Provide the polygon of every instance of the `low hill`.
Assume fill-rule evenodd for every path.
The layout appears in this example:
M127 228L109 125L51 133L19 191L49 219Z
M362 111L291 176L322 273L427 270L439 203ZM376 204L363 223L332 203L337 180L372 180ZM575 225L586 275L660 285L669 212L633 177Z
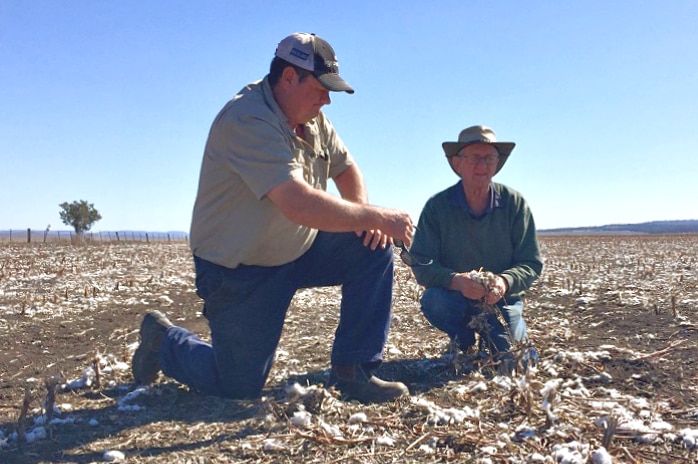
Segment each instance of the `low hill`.
M591 227L562 228L537 230L539 235L601 235L644 234L693 234L698 233L698 220L675 220L673 221L656 221L634 224L616 224Z

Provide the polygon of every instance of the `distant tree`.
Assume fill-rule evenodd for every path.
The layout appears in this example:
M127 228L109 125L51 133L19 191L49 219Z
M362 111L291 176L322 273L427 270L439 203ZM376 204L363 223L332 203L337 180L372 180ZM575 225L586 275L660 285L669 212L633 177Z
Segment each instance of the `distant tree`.
M60 211L60 218L63 222L65 224L73 227L77 235L81 236L85 231L89 231L94 223L100 220L102 217L91 202L88 204L86 200L81 200L70 203L66 202L60 204L62 211Z

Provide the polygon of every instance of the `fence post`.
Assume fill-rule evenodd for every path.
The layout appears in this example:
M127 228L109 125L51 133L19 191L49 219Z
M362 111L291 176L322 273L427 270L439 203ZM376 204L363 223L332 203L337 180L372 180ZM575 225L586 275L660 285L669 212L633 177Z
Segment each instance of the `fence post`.
M27 243L31 243L31 230L29 227L27 230Z

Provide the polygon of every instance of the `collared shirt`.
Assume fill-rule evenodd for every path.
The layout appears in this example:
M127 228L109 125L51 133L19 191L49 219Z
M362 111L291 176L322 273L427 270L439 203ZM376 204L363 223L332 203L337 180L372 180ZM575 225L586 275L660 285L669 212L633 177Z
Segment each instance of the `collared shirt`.
M493 183L491 182L488 190L489 200L484 211L480 214L476 214L468 204L461 180L457 185L461 188L451 190L452 196L451 200L457 205L474 219L480 219L487 215L492 209L501 205L501 195L496 190Z
M211 127L203 156L197 196L193 212L190 237L192 251L196 256L232 269L241 264L267 266L281 265L298 259L311 245L318 231L289 221L266 195L272 188L292 179L302 179L315 188L326 191L328 179L336 177L353 163L352 157L330 122L322 113L304 126L304 139L300 138L288 125L287 118L274 99L268 77L241 90L218 114Z

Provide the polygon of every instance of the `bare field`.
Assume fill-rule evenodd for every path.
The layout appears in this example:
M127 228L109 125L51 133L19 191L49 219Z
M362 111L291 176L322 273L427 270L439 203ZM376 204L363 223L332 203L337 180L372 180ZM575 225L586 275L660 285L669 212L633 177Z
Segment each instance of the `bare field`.
M61 244L0 244L0 463L96 462L115 460L132 463L283 463L475 462L480 463L649 463L698 462L698 235L678 236L541 236L545 272L528 295L526 314L530 337L541 355L540 364L526 374L500 377L478 356L451 353L445 336L430 327L419 312L419 287L401 262L396 270L393 326L380 376L405 382L413 395L391 404L369 406L343 401L322 386L328 373L330 348L338 314L340 290L336 287L299 291L293 302L264 397L257 401L235 401L201 396L164 377L148 388L134 388L128 363L138 340L139 321L148 309L164 310L175 323L209 336L193 286L193 265L185 243L103 243L80 246Z

